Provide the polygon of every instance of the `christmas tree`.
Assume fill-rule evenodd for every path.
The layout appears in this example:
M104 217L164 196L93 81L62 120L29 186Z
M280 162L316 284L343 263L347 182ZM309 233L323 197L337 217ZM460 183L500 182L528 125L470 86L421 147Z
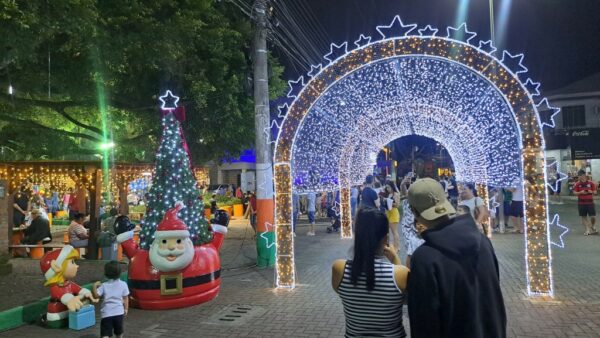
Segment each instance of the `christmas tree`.
M204 207L191 166L189 154L180 124L185 118L185 112L182 108L176 106L178 99L168 91L166 95L161 97L163 118L162 119L162 135L156 158L156 166L154 172L152 184L148 198L146 214L142 223L142 230L140 234L140 247L147 250L153 241L156 227L161 222L166 211L174 207L177 202L182 202L185 206L178 214L179 218L183 220L188 227L191 239L196 245L212 241L212 234L209 230L209 223L203 216ZM169 96L176 99L166 107L164 98Z

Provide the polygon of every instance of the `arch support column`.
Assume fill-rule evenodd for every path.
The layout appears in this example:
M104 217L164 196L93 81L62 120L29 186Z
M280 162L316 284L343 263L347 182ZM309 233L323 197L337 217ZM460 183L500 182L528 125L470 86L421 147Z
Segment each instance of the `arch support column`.
M340 196L341 218L341 238L352 238L352 217L355 215L351 215L350 186L343 186L340 190Z
M292 227L293 217L292 192L292 182L291 167L289 163L279 163L274 165L275 183L275 193L276 191L275 206L276 240L276 257L276 286L284 288L295 288L295 282L294 243Z

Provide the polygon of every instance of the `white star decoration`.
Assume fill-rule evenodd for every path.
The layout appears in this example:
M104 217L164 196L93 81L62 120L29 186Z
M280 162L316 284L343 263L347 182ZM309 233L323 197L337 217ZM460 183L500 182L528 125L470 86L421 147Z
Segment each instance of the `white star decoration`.
M341 206L339 202L337 201L336 201L333 207L332 208L332 209L337 217L338 216L339 216L341 212Z
M306 74L312 78L316 76L321 70L322 68L322 64L317 64L319 65L311 65L311 70Z
M271 223L267 222L265 222L265 227L267 230L267 231L260 233L260 237L265 240L266 244L266 248L270 248L274 246L275 245L275 241L273 241L271 242L265 235L269 232L269 228L271 228L273 231L275 227Z
M267 137L267 144L271 144L276 142L281 126L283 122L278 122L276 119L272 120L270 126L265 128L264 131ZM273 132L274 132L276 136L274 138L273 136Z
M284 105L278 106L278 118L285 118L289 109L289 104L287 103L282 104Z
M555 128L556 124L555 125L554 117L560 112L560 108L554 107L549 105L547 98L544 98L540 103L536 104L536 108L538 112L538 113L544 111L551 111L550 117L550 121L549 123L545 122L542 121L542 126L546 126L551 128Z
M173 94L170 90L167 90L165 94L163 96L159 96L159 100L162 102L161 107L161 109L166 110L176 109L177 108L177 104L179 100L179 97L174 95Z
M393 37L406 36L414 30L417 26L417 24L409 24L405 25L402 21L399 15L396 15L392 21L389 25L381 25L376 27L376 29L379 33L384 39Z
M419 29L418 30L420 36L435 36L438 31L438 29L431 26L432 25L427 25L425 28Z
M513 55L507 51L504 51L501 63L508 67L516 74L524 73L528 72L528 70L522 63L524 58L524 54L519 54Z
M370 43L371 42L371 38L370 36L366 36L362 34L360 34L360 38L353 42L357 47L361 47Z
M568 178L568 175L560 171L560 164L557 160L546 166L548 167L546 168L550 168L554 166L556 167L557 179L555 183L553 184L547 184L549 188L556 192L561 181L562 181Z
M552 220L553 221L549 223L549 232L551 236L553 232L554 234L555 227L557 232L559 232L558 236L557 241L551 239L551 244L556 246L560 248L564 248L565 246L564 239L563 237L569 232L569 228L565 226L560 224L560 218L558 214L555 214Z
M340 56L347 54L348 50L347 49L347 42L345 42L339 45L332 43L330 46L330 52L324 55L324 59L328 60L328 61L332 62Z
M539 88L541 84L542 83L537 82L533 82L529 77L524 84L526 88L531 95L532 96L539 96L540 94Z
M451 27L447 27L447 38L453 38L460 41L464 41L470 44L470 40L476 37L477 34L474 32L468 31L466 24L467 23L463 23L457 28Z
M490 54L494 53L497 49L494 45L493 47L493 42L490 40L486 41L480 41L478 47L480 49Z
M289 80L288 82L289 90L287 94L287 97L292 98L296 98L296 97L304 87L305 85L304 78L305 77L301 76L296 80L295 81Z
M500 203L497 202L496 195L489 200L490 208L491 210L495 210L496 209L500 206Z

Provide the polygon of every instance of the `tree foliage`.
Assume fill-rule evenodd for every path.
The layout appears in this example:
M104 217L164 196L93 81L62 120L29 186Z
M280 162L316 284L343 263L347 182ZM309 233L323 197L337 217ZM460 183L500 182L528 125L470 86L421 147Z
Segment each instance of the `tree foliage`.
M238 9L225 2L209 0L158 0L154 1L86 0L56 0L50 1L0 0L0 87L0 149L10 149L5 154L22 159L51 158L73 158L98 154L98 147L103 141L103 108L105 103L106 134L115 142L114 159L124 161L153 160L160 132L160 119L157 107L157 97L168 88L179 95L188 112L188 119L184 125L187 139L196 163L238 152L252 145L254 137L254 110L252 105L250 48L252 39L251 23ZM282 67L271 57L271 96L279 95L285 86L281 79ZM5 89L11 84L15 94L9 95Z

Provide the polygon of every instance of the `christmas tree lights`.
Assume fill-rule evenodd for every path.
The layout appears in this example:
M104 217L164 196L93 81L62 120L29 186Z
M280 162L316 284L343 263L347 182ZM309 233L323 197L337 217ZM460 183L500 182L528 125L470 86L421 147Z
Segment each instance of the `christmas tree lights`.
M538 182L527 189L526 212L526 245L527 289L530 295L552 295L550 242L548 225L543 128L533 96L539 96L539 85L526 77L527 69L522 63L523 55L503 51L501 61L495 56L497 50L490 41L475 43L476 36L463 25L446 29L447 37L437 37L438 30L430 26L420 29L414 24L405 24L396 16L391 24L376 27L382 38L377 41L363 34L354 43L355 49L347 51L349 43L332 45L323 65L311 67L310 80L299 89L305 78L291 82L287 112L279 130L274 159L275 171L277 246L277 286L294 288L295 282L293 239L291 232L291 192L324 191L340 191L342 224L342 237L352 237L349 207L349 187L360 183L372 169L371 155L378 153L382 146L402 136L416 134L433 138L444 146L453 158L459 180L477 183L478 189L487 201L487 186L511 186L515 180L523 182L525 177L543 175L543 182Z
M183 202L184 208L178 212L179 218L187 225L191 240L197 245L212 241L212 234L209 230L208 221L203 217L204 205L200 198L200 194L194 174L190 165L189 155L185 148L179 120L175 117L176 104L179 99L168 90L166 95L160 97L163 109L162 128L162 137L156 156L156 165L153 176L152 185L148 197L147 211L142 224L142 229L140 233L140 245L142 249L148 250L154 239L154 234L157 226L163 219L165 212L175 206L179 202ZM166 102L168 97L174 98L168 106Z

